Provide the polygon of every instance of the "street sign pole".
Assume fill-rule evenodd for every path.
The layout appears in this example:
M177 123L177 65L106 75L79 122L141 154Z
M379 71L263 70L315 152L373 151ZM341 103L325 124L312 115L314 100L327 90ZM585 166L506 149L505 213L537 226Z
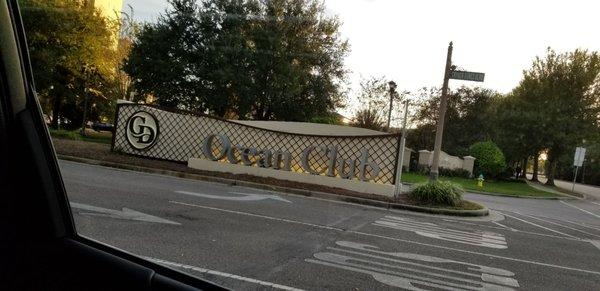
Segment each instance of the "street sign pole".
M430 170L430 181L436 181L438 177L439 160L441 148L442 139L443 135L444 123L445 115L447 107L447 98L448 84L450 76L451 66L451 61L453 48L453 44L454 43L450 42L448 47L446 64L445 68L441 100L439 111L438 121L435 139L434 150L433 157L432 166Z
M432 164L431 166L429 180L432 181L437 181L439 174L439 161L443 136L445 118L445 114L447 109L447 95L449 79L453 79L469 81L482 82L484 81L485 73L456 70L452 68L452 60L453 43L449 42L446 64L442 89L442 93L439 111L438 121L437 125L434 148Z
M402 172L402 168L404 157L405 147L407 128L407 119L409 102L407 99L405 102L404 117L402 131L401 141L399 149L400 151L398 156L399 156L397 164L396 175L394 191L394 198L397 200L401 192L402 185L401 178Z
M574 192L575 184L576 184L576 180L578 172L578 168L580 168L576 166L575 168L575 172L572 186L572 190L570 191Z
M575 185L578 172L578 168L582 166L584 162L586 150L586 148L581 147L577 147L575 153L574 158L574 162L573 164L575 167L574 177L571 191L574 192Z
M386 127L386 131L389 132L390 128L391 121L391 117L393 106L393 100L395 92L395 90L397 87L396 83L393 81L391 81L387 84L389 84L389 91L390 99L389 104L388 117Z

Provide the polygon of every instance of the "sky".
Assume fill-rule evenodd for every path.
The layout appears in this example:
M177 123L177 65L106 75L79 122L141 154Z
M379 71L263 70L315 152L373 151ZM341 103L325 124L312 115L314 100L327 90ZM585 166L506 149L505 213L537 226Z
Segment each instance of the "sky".
M398 90L416 92L420 87L442 86L447 46L450 41L454 42L453 65L466 70L485 73L485 82L479 83L451 80L450 87L455 88L462 85L485 87L506 94L519 83L523 70L529 68L535 56L543 56L547 48L551 47L559 52L571 51L579 48L600 51L600 0L566 0L561 1L549 0L544 1L530 0L451 0L324 0L329 14L336 15L342 20L341 36L349 40L351 51L345 62L350 71L351 92L350 107L341 113L350 115L357 102L351 97L356 94L360 77L383 76L398 83ZM153 21L167 6L166 0L125 0L124 5L130 4L138 21Z

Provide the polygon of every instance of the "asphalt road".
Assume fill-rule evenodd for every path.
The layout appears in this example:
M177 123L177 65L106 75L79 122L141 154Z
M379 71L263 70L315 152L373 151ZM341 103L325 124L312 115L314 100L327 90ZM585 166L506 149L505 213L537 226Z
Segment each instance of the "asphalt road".
M561 201L524 199L468 194L466 198L484 203L494 212L487 218L460 218L428 215L377 208L213 183L135 172L61 161L61 168L71 203L78 231L84 235L169 266L235 289L244 290L365 290L408 289L463 290L475 289L492 290L600 290L600 205L584 200Z

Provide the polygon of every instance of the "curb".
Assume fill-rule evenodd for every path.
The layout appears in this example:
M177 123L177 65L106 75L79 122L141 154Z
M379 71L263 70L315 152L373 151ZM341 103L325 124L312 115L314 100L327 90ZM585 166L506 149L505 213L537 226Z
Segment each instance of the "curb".
M562 195L564 196L549 197L527 196L521 196L506 194L498 193L494 193L482 191L472 190L465 190L467 193L480 194L495 196L506 197L518 198L527 199L532 199L553 200L573 200L580 199L580 198L566 194L556 194L558 195Z
M275 191L304 196L351 203L372 206L389 209L394 209L405 210L433 214L471 217L486 216L490 213L487 207L476 210L461 210L426 207L405 204L395 203L363 198L341 195L317 191L263 184L239 180L189 173L154 168L144 167L127 164L110 162L66 155L57 154L58 159L88 164L141 172L171 176L181 178L220 183L230 185L242 186L264 190Z

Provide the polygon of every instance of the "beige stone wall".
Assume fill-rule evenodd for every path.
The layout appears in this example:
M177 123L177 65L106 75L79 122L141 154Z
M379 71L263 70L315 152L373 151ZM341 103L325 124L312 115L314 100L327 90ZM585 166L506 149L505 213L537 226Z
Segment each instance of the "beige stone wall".
M408 170L410 165L410 159L412 151L412 149L405 147L404 151L403 166L404 166L406 170Z
M225 173L240 174L244 174L262 177L266 177L311 184L314 184L344 189L364 193L374 194L391 197L393 195L394 185L365 182L354 180L341 179L318 175L288 171L284 171L258 167L254 166L248 166L210 161L205 159L195 158L188 159L188 167L201 170L213 171Z

